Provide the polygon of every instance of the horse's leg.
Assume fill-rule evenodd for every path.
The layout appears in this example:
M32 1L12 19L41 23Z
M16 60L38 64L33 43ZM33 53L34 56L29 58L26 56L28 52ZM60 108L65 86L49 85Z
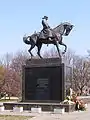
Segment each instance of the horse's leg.
M66 43L65 45L62 41L60 42L59 43L59 44L64 46L65 48L63 54L66 52L67 48Z
M40 51L42 46L42 43L40 43L36 46L38 47L38 51L37 54L38 54L41 59L43 57L40 55Z
M58 52L59 57L61 58L60 52L57 41L55 44Z
M31 43L31 46L29 50L28 51L30 54L32 59L33 55L31 52L31 51L35 46L34 42L32 45Z

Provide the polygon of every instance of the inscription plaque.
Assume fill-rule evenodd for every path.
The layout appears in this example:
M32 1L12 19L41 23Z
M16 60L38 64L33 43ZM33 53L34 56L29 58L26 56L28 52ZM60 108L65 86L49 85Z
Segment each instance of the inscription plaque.
M36 92L36 99L39 100L45 100L49 99L49 85L48 87L49 83L49 79L47 78L39 78L37 79Z

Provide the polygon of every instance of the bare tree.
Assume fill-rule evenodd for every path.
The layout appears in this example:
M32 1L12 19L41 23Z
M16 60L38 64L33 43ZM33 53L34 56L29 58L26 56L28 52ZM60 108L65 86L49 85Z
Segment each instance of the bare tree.
M25 52L27 51L19 51L19 53L18 51L12 60L10 67L15 71L20 74L21 74L22 70L22 64L23 66L28 58L29 60L29 57L27 53Z
M12 95L16 96L19 95L21 90L20 91L21 87L22 72L22 65L25 64L26 59L29 57L26 52L20 51L18 52L13 56L9 54L7 54L3 57L2 62L5 70L4 73L4 84L2 88L2 91L7 93L11 96Z
M3 66L0 66L0 93L2 89L2 88L5 83L5 70Z
M77 57L79 58L75 59L74 67L73 72L73 76L75 87L76 90L80 90L80 94L84 93L83 92L83 88L86 86L87 86L88 83L90 78L89 76L90 74L90 63L84 58Z
M69 48L65 55L61 56L63 57L63 61L64 63L69 65L73 65L73 60L76 56L74 51L70 49Z
M13 56L11 53L6 53L2 58L2 63L6 69L8 69L11 63Z
M6 83L6 71L10 70L9 69L12 58L12 54L7 54L9 53L6 54L0 58L0 66L1 64L0 69L0 92L3 92L3 87Z
M20 83L21 79L19 75L14 71L12 70L14 69L9 69L7 70L6 68L5 75L4 79L5 83L2 88L2 91L5 92L10 96L14 95L12 96L18 96L20 92Z

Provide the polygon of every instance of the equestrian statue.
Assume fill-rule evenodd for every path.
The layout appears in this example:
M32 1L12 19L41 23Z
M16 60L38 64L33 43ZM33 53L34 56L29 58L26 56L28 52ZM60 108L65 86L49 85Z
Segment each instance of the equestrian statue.
M24 43L30 45L31 45L29 50L28 51L30 54L32 58L33 55L31 51L36 45L38 49L37 55L38 54L41 59L43 57L40 55L40 51L42 46L42 44L54 44L56 46L58 53L59 57L61 57L60 55L60 51L58 46L59 44L64 46L65 48L63 54L66 52L67 48L67 46L63 43L62 38L62 36L68 36L71 31L73 27L73 25L67 22L62 23L56 27L52 29L48 24L48 17L46 16L45 15L42 19L42 23L43 29L39 32L33 34L29 36L28 34L28 36L24 36L23 39Z

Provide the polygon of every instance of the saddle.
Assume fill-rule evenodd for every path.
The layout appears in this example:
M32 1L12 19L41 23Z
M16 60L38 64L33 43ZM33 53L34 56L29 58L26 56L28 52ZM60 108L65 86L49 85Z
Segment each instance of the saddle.
M52 30L48 29L43 30L45 29L41 30L40 34L39 35L39 39L43 39L52 38L54 37L53 34Z

